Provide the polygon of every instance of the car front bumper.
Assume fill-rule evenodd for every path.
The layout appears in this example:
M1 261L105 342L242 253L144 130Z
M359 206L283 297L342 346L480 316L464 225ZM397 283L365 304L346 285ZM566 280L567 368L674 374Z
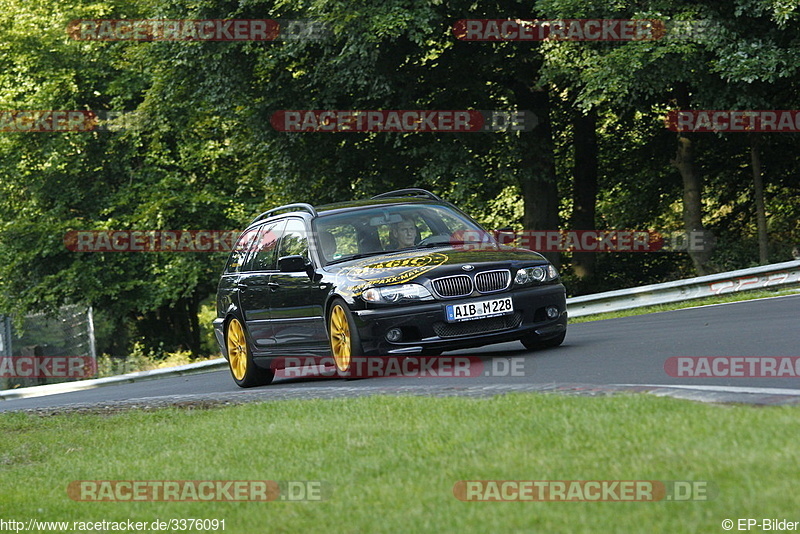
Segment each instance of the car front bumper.
M416 354L473 347L494 343L517 340L530 335L537 335L543 340L556 337L567 329L566 293L562 284L545 285L471 297L423 302L409 305L353 310L365 355ZM485 319L478 319L449 324L445 319L445 309L447 305L475 302L511 296L514 309L512 314ZM386 333L392 328L399 328L403 335L402 340L391 342L386 337ZM545 311L548 306L555 306L558 310L557 318L549 319Z

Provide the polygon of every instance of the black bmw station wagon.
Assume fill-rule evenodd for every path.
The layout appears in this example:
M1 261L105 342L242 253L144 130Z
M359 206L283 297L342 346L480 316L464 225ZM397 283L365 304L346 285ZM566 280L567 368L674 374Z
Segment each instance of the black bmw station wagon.
M556 270L541 254L500 244L467 215L435 195L419 188L388 192L366 200L315 207L308 204L292 204L272 209L258 216L240 236L228 260L218 286L214 333L238 386L246 387L271 383L282 356L330 356L340 372L348 371L353 357L376 357L392 355L437 355L443 351L516 340L531 350L557 346L564 340L567 326L566 295Z

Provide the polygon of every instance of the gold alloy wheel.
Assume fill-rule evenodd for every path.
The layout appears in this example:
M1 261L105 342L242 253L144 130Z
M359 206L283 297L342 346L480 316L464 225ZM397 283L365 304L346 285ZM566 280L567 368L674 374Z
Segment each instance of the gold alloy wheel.
M246 341L242 326L238 319L233 318L228 325L227 342L227 348L229 364L233 375L236 380L240 381L244 379L247 369L247 352Z
M351 362L351 335L349 323L344 308L339 304L335 304L332 309L330 316L330 327L331 347L335 364L338 370L343 372L348 370Z

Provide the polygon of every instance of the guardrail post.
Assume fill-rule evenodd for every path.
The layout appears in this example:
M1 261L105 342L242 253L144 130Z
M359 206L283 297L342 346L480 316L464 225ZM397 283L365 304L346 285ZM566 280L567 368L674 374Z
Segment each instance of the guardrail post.
M0 316L0 355L9 357L12 356L11 322L11 317Z
M0 359L8 358L12 358L11 322L11 319L8 317L0 315ZM0 375L0 389L6 389L8 386L8 378L4 376Z
M97 362L96 341L94 325L93 314L93 310L92 306L88 306L87 317L88 326L89 346L90 356L93 361L93 367L96 371L98 369Z

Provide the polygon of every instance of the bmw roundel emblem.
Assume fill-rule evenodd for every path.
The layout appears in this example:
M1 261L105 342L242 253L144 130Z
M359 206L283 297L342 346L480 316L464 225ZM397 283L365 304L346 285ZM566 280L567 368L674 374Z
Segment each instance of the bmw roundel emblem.
M465 271L472 271L474 268L474 266L469 264L465 264L467 265L462 265L461 269L462 268Z

